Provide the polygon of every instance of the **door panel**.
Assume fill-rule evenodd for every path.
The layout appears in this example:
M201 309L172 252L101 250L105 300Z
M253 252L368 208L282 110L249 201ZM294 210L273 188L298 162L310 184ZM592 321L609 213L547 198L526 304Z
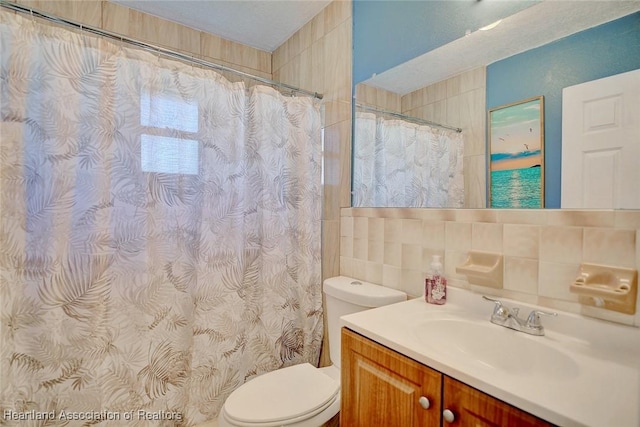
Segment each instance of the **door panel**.
M382 426L389 427L440 426L441 402L440 392L442 378L441 374L387 348L373 342L347 329L342 330L342 397L340 421L341 427L361 427ZM423 396L429 399L430 405L428 409L422 407L419 400Z
M453 379L445 376L444 381L444 393L443 409L448 409L454 413L456 419L451 423L444 422L442 426L472 427L551 427L552 425L538 418Z
M629 72L565 88L563 92L562 169L562 184L561 207L568 208L640 209L640 112L640 69Z

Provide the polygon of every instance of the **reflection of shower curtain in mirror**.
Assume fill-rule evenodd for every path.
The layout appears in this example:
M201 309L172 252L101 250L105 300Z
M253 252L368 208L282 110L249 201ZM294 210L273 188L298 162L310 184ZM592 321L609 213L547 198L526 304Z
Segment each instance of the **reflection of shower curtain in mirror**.
M354 148L353 207L421 207L456 208L463 207L464 195L463 164L464 139L461 133L395 119L389 120L370 113L356 112Z

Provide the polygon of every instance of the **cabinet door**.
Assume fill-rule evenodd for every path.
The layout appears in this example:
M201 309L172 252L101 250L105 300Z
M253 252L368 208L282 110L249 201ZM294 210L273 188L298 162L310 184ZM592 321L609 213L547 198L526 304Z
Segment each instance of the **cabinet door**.
M340 422L342 427L363 427L380 426L391 427L440 426L441 402L440 392L442 377L440 373L355 333L343 327L341 356L342 394ZM430 406L425 410L426 400L421 397L427 398Z
M444 381L444 390L443 409L452 411L455 418L452 423L443 422L443 426L462 427L549 427L553 425L536 417L453 379L445 376Z

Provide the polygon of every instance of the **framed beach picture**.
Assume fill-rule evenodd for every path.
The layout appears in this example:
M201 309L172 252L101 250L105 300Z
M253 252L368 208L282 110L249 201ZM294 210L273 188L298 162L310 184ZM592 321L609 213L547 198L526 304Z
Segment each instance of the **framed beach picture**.
M491 208L544 208L544 107L543 96L538 96L491 109L488 114L489 132L490 167L489 176L490 183L489 188L490 194L489 199Z

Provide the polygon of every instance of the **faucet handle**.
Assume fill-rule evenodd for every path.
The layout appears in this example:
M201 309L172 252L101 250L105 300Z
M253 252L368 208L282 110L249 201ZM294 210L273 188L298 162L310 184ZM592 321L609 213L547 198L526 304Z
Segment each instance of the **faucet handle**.
M539 328L543 327L541 325L539 316L541 315L552 316L557 316L557 312L549 312L538 310L532 310L527 319L527 326L530 327Z
M488 297L483 295L483 299L493 302L495 304L493 312L492 317L499 317L505 319L507 318L509 313L508 309L504 306L500 300Z
M502 302L500 300L496 299L483 295L482 298L486 300L491 301L497 304L500 304L501 306Z

